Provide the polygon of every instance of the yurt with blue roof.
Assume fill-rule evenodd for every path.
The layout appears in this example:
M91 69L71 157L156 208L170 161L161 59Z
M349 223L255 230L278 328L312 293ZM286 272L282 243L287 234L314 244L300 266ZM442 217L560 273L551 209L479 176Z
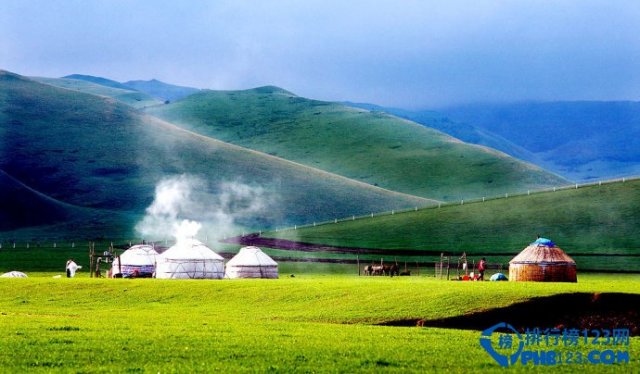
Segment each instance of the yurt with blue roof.
M570 257L552 241L548 239L537 237L539 238L528 246L509 262L509 281L565 282L577 282L576 262Z

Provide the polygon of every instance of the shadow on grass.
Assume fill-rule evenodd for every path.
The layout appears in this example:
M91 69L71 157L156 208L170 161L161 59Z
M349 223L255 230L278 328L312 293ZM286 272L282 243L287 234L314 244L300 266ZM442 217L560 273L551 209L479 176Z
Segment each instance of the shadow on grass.
M603 329L628 328L632 336L640 336L640 295L620 293L571 293L542 297L536 297L524 302L518 303L505 307L470 313L465 315L432 320L412 319L389 321L380 324L388 326L423 326L475 330L481 331L500 322L505 322L510 324L519 331L523 332L527 329L538 328L543 329L547 328L570 329Z

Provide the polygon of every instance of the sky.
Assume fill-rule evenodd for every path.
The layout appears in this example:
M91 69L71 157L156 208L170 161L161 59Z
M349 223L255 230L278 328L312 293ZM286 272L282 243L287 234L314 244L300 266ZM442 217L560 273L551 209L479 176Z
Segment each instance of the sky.
M157 79L173 84L212 89L243 89L274 84L302 96L321 100L363 102L409 109L433 109L465 103L567 100L640 100L640 1L592 0L520 1L345 0L181 1L119 0L0 0L0 69L28 76L58 77L75 73L99 76L120 81Z

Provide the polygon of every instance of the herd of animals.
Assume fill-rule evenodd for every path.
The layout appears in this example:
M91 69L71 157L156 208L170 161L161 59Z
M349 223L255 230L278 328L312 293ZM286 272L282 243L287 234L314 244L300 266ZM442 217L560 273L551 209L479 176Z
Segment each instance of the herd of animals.
M366 275L373 276L377 275L384 276L406 276L410 275L410 270L405 270L400 272L398 264L383 264L377 265L371 264L373 265L368 265L364 267L364 274Z

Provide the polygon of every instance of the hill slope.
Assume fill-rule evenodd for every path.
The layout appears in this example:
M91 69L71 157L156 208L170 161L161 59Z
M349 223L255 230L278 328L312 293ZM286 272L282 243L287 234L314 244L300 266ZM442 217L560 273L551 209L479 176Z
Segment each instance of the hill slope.
M349 247L426 250L460 253L498 253L513 254L518 252L539 234L549 237L570 254L577 253L639 255L640 239L637 234L640 230L640 179L622 182L526 195L516 196L480 202L450 205L411 212L343 222L288 231L270 232L262 235L268 237L297 240L304 242ZM600 258L599 262L611 262L606 258Z
M254 149L370 184L405 193L442 200L451 200L501 194L562 184L566 181L539 168L490 149L467 144L440 132L387 114L355 109L341 104L318 101L302 98L276 87L263 87L242 91L203 91L169 105L148 109L150 113L205 135L245 147Z
M140 217L152 201L156 185L165 178L186 174L195 176L207 182L202 188L205 200L200 209L208 209L207 201L220 192L221 184L226 182L258 187L273 200L268 210L257 216L247 217L243 224L256 227L309 222L354 214L427 204L428 200L387 191L192 133L152 117L140 114L132 108L113 99L86 94L42 84L11 73L0 71L0 169L24 186L64 203ZM103 235L119 235L109 231L109 227L102 227ZM8 216L15 214L21 207L16 205Z
M72 211L65 205L26 187L13 178L6 174L4 171L0 170L0 188L1 192L0 197L0 231L13 230L25 226L34 225L49 224L69 219L72 215ZM39 214L36 212L48 212L45 214Z
M150 106L163 104L161 101L145 93L133 90L121 85L117 88L112 85L103 85L89 80L73 78L52 78L34 77L33 80L58 87L80 92L101 96L110 97L135 108L142 108ZM96 81L101 82L101 80Z
M130 88L123 84L119 82L106 78L88 75L77 74L73 74L62 77L64 79L69 79L80 80L92 83L103 86L125 90L129 90Z
M440 112L428 110L415 111L396 108L384 107L373 104L345 102L346 105L371 111L383 112L412 121L430 128L436 129L461 140L468 143L480 145L492 148L503 152L518 159L527 161L540 166L543 162L532 152L484 128L479 127L467 122L455 121Z
M599 178L608 178L640 174L640 113L640 102L539 102L497 105L482 104L451 108L442 111L456 121L462 121L495 134L525 149L538 158L543 166L575 180L587 180Z

